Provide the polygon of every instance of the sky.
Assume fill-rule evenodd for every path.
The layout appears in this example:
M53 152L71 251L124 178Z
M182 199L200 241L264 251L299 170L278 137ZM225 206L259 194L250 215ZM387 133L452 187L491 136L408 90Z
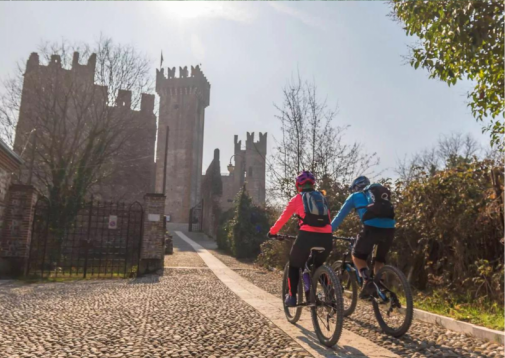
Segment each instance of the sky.
M14 72L18 61L24 61L45 41L93 42L102 34L120 43L132 45L151 60L154 76L163 50L164 67L200 65L211 86L210 105L206 110L205 121L203 172L211 162L215 147L221 150L221 171L225 172L233 150L233 137L237 134L244 144L247 132L268 132L268 155L274 154L275 138L280 139L280 129L274 104L282 105L282 89L298 71L304 79L314 81L322 97L326 98L329 106L338 109L335 125L350 126L344 138L347 143L360 142L368 153L376 152L381 161L377 171L394 178L398 161L435 144L441 135L453 132L469 133L485 147L489 141L488 136L481 133L481 125L474 120L467 105L466 93L473 87L468 81L449 87L443 82L429 78L426 70L412 68L403 58L416 38L407 37L401 25L391 20L388 5L382 2L50 2L0 2L0 79Z

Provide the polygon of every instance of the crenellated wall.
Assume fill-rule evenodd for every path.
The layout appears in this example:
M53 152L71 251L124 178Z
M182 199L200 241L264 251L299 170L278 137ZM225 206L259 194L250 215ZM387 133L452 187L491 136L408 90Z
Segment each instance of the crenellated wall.
M20 111L14 146L15 151L22 154L25 164L21 171L21 182L26 183L33 181L34 186L40 186L37 180L30 175L30 167L36 167L39 156L33 155L33 145L37 146L36 152L43 152L42 143L48 136L44 127L45 118L57 119L65 123L65 131L85 131L87 127L81 124L87 121L109 121L113 119L118 123L125 122L118 128L118 136L123 144L120 151L114 153L113 159L102 166L106 178L92 189L96 199L101 200L125 201L142 200L144 193L153 191L152 178L154 171L154 151L156 135L156 118L154 114L154 95L142 94L139 106L132 102L132 91L119 89L114 103L109 103L111 97L107 87L95 84L96 54L90 55L86 64L79 64L79 53L74 52L70 69L64 68L60 55L53 55L47 65L40 64L38 53L32 53L28 59L24 79ZM70 138L62 136L53 140L63 142L58 150L64 150L70 146ZM140 109L132 109L132 105Z

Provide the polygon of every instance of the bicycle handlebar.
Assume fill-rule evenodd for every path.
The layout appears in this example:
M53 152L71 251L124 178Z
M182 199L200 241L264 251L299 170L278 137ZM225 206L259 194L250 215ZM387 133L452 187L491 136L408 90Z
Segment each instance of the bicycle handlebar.
M355 241L355 238L341 237L333 236L333 239L336 240L341 240L352 243L353 242Z
M274 239L281 241L285 239L291 240L295 240L296 238L295 236L287 235L275 234L277 235L272 235L271 238Z
M273 239L282 240L286 239L291 240L295 240L296 238L296 236L278 234L270 236ZM333 239L336 240L342 240L351 243L355 241L355 238L333 236Z

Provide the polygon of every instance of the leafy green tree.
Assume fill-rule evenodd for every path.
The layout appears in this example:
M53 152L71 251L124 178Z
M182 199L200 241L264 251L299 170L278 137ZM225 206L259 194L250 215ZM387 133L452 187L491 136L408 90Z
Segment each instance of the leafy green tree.
M221 216L220 225L218 230L217 241L219 248L230 253L235 257L240 258L247 258L256 257L260 252L260 245L265 241L267 233L270 227L268 217L268 210L254 205L251 198L248 194L244 185L236 196L234 203L234 208L226 212Z
M469 105L475 118L482 122L486 116L491 118L483 128L483 132L490 131L491 144L503 148L502 136L505 132L503 119L504 93L504 1L489 0L469 1L454 0L440 1L409 1L391 0L392 17L402 22L408 35L417 36L420 40L419 44L411 48L410 64L416 69L420 66L430 71L430 78L437 78L451 85L465 78L475 83L473 90L468 93Z

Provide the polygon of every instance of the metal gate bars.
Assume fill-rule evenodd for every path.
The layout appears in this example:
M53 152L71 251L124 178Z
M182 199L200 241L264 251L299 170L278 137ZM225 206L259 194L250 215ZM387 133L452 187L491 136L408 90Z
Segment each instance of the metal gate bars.
M27 271L27 275L43 278L50 278L80 276L84 278L88 276L101 277L128 277L135 276L138 270L139 260L142 241L143 207L138 201L132 204L105 202L89 202L80 210L72 221L65 227L57 227L49 221L49 206L47 200L40 199L35 208L31 245Z
M192 208L190 209L189 218L189 223L188 228L189 232L193 232L191 231L197 232L202 231L203 211L203 198L199 203Z

